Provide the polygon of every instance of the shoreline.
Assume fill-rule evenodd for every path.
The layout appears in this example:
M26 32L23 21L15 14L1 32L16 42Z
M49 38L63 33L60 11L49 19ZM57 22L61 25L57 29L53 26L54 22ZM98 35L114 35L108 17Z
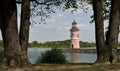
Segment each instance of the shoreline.
M85 48L86 49L82 48L78 49L67 48L63 48L61 49L57 49L59 50L66 53L97 53L96 49L92 48L93 49L89 49Z
M57 49L59 50L66 53L97 53L96 48L82 48L78 49L66 48L59 48L61 49ZM117 49L117 53L119 53L120 55L120 49Z

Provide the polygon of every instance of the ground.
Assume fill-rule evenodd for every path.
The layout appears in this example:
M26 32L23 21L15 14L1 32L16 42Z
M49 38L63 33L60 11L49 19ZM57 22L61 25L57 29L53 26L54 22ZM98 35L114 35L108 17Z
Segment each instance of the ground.
M29 67L28 69L26 68L22 69L18 68L14 69L8 69L8 71L120 71L120 65L100 65L86 64L39 64L41 65L36 65L38 66L34 65L33 70L29 70ZM2 71L1 69L0 71Z

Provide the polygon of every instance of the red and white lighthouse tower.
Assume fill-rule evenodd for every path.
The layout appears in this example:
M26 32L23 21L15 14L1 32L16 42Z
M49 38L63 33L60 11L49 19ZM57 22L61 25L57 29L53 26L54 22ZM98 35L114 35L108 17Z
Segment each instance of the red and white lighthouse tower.
M71 44L70 43L71 48L76 48L74 49L79 48L80 48L79 39L79 29L77 27L77 23L74 21L72 24L72 29L71 27L70 32Z

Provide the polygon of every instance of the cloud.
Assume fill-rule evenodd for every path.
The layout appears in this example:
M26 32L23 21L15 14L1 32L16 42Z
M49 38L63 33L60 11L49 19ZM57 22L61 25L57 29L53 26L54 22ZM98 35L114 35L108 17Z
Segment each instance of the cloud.
M92 14L90 13L86 13L86 15L84 15L85 13L81 10L83 9L81 9L77 10L73 15L70 11L63 11L65 12L60 11L56 12L57 13L52 14L50 18L46 19L46 24L36 24L32 26L30 30L31 30L30 33L30 41L36 41L34 40L42 42L49 41L63 40L70 39L70 33L69 29L70 30L72 26L72 23L75 19L78 24L77 25L77 26L80 30L80 40L85 41L94 41L94 26L88 23L89 21L88 16L91 16L88 14ZM38 17L36 21L40 19ZM86 16L88 17L85 17Z
M59 17L63 17L63 13L58 13L57 16Z
M88 24L80 23L82 24L78 24L77 27L82 28L89 29L89 25Z
M55 19L51 18L47 20L47 23L50 23L55 22Z
M74 10L73 14L81 14L85 12L81 9L79 9L75 11Z

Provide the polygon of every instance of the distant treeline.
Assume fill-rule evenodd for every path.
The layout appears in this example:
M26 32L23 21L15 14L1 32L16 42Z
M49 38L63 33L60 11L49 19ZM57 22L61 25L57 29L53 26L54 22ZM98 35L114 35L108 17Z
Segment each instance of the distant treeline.
M52 41L41 43L40 43L36 41L31 42L33 43L29 43L29 47L46 47L55 48L53 47L58 48L70 48L70 40L66 40L64 41ZM93 42L86 42L80 41L80 47L95 47L97 45Z
M42 47L51 48L55 48L53 47L58 48L70 48L70 40L66 40L64 41L51 41L42 43L40 42L34 41L30 43L29 44L30 49L31 48L37 47L41 47L44 48ZM96 47L96 44L93 42L86 42L80 41L80 47ZM3 42L4 41L0 40L0 48L3 47ZM119 41L118 47L120 47L120 43Z

